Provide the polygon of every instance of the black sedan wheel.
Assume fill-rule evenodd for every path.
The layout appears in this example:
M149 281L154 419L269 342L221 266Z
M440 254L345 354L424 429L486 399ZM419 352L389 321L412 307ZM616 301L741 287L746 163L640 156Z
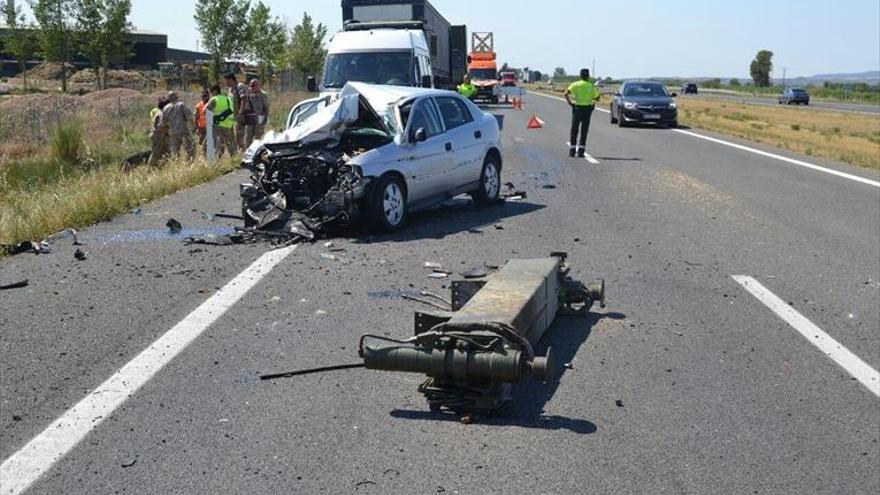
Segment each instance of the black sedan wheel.
M610 123L612 124L616 124L618 123L618 119L614 117L614 106L612 105L610 109Z

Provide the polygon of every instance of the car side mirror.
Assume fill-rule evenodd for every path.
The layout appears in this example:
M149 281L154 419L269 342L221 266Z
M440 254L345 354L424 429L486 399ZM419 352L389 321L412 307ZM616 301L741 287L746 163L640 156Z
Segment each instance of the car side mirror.
M432 86L432 77L429 75L423 75L421 81L421 86L424 88L431 88Z
M315 76L309 76L307 79L307 91L313 93L314 93L318 92L316 80Z
M413 143L423 142L427 140L427 136L425 128L421 127L412 132L411 141Z
M674 92L671 95L672 98L674 98L678 97L678 94Z

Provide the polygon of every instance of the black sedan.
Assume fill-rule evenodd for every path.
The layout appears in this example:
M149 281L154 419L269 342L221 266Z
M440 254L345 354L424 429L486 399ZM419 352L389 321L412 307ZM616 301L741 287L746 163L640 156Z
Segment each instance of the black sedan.
M778 102L780 104L786 104L790 105L794 104L799 105L809 105L810 99L809 94L804 89L798 88L789 88L779 95Z
M612 124L618 123L622 128L631 123L650 123L661 124L671 127L676 127L678 122L677 104L674 98L678 97L676 93L669 94L663 84L653 82L625 82L614 95L610 110Z

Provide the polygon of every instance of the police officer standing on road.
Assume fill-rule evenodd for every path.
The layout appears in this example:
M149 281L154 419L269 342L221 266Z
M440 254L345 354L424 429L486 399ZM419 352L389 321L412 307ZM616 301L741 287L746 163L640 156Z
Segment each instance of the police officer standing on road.
M468 75L464 75L463 82L459 85L457 89L459 93L466 98L473 100L477 92L476 87L471 83Z
M586 142L592 113L600 96L598 89L589 79L590 75L589 69L581 69L580 74L581 80L572 83L567 89L564 94L566 100L572 108L572 119L569 143L570 147L569 156L573 158L577 152L577 157L584 157L586 152Z

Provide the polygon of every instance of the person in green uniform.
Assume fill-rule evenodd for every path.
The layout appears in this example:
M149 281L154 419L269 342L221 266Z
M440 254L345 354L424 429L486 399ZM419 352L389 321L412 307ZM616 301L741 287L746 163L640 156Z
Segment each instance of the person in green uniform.
M572 119L569 144L570 144L569 156L574 157L577 153L577 157L584 157L586 152L586 142L592 113L600 96L598 89L594 83L590 81L590 73L588 69L581 69L580 74L580 80L573 83L568 87L564 95L567 102L572 108Z
M477 91L476 87L471 83L468 75L465 75L462 83L457 87L459 94L469 99L473 100L474 96L476 95Z

